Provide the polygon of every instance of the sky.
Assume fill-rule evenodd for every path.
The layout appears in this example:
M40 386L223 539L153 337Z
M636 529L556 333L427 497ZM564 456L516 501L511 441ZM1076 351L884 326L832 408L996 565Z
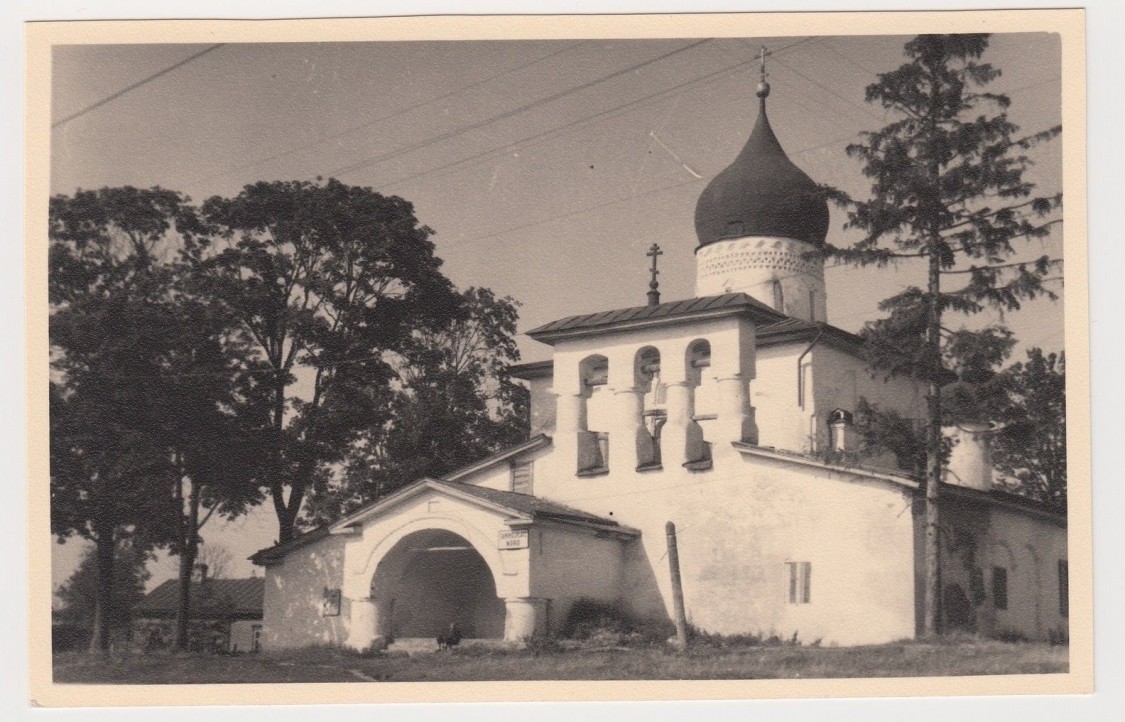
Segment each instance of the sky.
M460 287L486 286L521 303L520 332L563 316L644 304L648 280L646 251L654 241L663 248L660 279L663 301L694 295L694 203L707 182L736 157L757 115L758 51L763 44L770 51L768 116L789 157L815 180L863 197L868 186L845 146L892 119L862 99L875 74L901 65L903 36L630 40L91 46L58 46L53 57L51 193L106 186L161 186L184 192L198 203L215 194L230 196L252 181L333 178L411 200L420 221L430 227L445 273ZM989 88L1012 96L1010 117L1029 133L1060 123L1060 59L1056 35L995 35L985 58L1004 72ZM924 283L923 268L906 264L898 269L827 268L828 322L853 332L878 315L876 303L907 285ZM202 535L229 548L239 559L274 541L276 524L267 505L260 514L225 524L213 519ZM1004 319L1024 345L1062 348L1062 302L1036 301ZM1056 141L1032 153L1038 165L1027 175L1045 195L1061 190L1061 146ZM1031 243L1022 257L1062 256L1061 231ZM77 554L77 544L55 547L54 584L66 578ZM549 359L549 349L521 335L520 348L526 361ZM833 208L828 242L848 244L842 212ZM152 585L172 576L167 560L154 569ZM240 561L230 574L247 577L252 565Z

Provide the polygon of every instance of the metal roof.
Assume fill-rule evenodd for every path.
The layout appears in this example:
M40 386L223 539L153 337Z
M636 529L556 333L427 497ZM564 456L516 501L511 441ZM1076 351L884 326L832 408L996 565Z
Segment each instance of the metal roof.
M640 326L660 325L703 317L748 313L760 322L773 323L786 317L745 293L737 292L713 296L707 296L665 303L654 306L640 306L567 317L540 326L526 333L530 337L548 343L557 338L579 334L593 334Z
M191 585L191 605L193 617L199 618L216 617L244 617L261 618L263 613L264 578L245 578L241 579L209 579L201 583L193 581ZM179 601L179 580L171 579L158 586L146 595L136 608L136 616L161 618L175 616Z

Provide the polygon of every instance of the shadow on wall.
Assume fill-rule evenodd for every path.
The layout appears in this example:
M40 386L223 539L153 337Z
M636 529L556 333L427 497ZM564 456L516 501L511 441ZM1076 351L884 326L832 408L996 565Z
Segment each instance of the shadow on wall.
M342 575L342 548L337 542L330 545L317 545L302 554L292 553L282 564L268 568L265 595L264 648L282 648L321 644L342 645L347 637L346 621L350 612L349 600L344 599L337 603Z
M624 574L622 595L625 612L637 619L667 621L671 620L658 584L655 569L640 538L626 543L624 554Z

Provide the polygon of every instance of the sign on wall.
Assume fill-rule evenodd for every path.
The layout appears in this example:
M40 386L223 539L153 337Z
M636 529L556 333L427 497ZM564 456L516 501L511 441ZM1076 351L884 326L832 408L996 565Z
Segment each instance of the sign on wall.
M529 532L525 529L520 530L503 530L498 533L498 548L502 550L515 550L528 548L529 542Z

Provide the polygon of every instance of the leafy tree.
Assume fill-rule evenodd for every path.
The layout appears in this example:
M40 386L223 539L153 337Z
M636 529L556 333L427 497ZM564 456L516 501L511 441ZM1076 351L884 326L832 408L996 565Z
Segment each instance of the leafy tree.
M1002 427L995 440L993 457L998 469L1017 482L1016 491L1065 510L1067 501L1065 355L1053 353L1045 354L1039 347L1027 350L1027 360L1013 365L1002 373L1006 393L996 417Z
M520 357L514 338L518 318L517 303L508 297L498 298L487 288L470 288L462 294L457 313L441 327L416 329L394 361L398 381L390 403L392 421L366 429L348 455L339 475L319 480L305 513L309 522L323 524L422 477L438 477L527 438L527 392L510 378L507 368Z
M111 631L126 630L133 619L133 610L144 596L146 583L151 576L145 565L152 556L126 540L116 546L114 558L114 581L111 602L101 617L105 619ZM96 603L98 586L98 567L96 549L91 546L83 556L78 566L68 579L57 589L56 594L61 603L61 617L65 622L78 628L93 631L99 619Z
M401 348L415 329L447 318L455 312L458 300L433 253L430 228L418 225L411 203L364 188L319 181L263 182L245 187L236 198L211 197L201 208L215 240L194 240L187 253L204 276L207 296L222 302L237 318L239 331L254 348L245 361L265 390L257 399L268 415L265 478L279 524L279 542L291 539L310 485L327 475L332 464L338 463L362 430L389 420L389 391L396 372L387 354Z
M176 279L167 309L167 340L154 394L162 413L153 413L160 425L152 431L172 459L176 475L171 487L170 551L179 557L179 601L176 620L176 645L182 649L188 645L191 598L191 579L202 538L200 532L213 515L234 519L262 501L262 454L267 420L261 409L262 388L243 363L238 344L230 344L227 332L233 320L225 314L223 308L191 295L191 266L177 265L182 274Z
M153 370L158 360L164 318L158 303L165 281L160 263L161 243L167 234L191 221L184 211L185 199L173 191L122 188L77 192L74 197L57 196L50 200L49 298L51 306L49 329L53 368L50 389L51 530L61 541L74 535L94 542L98 582L95 598L95 632L91 641L91 650L108 649L116 548L129 537L138 550L165 543L166 495L156 492L168 488L175 474L170 458L153 433Z
M827 247L826 252L852 264L882 266L921 261L925 269L925 284L909 287L878 305L888 316L868 324L863 331L872 364L889 372L908 374L927 383L924 634L936 633L938 600L938 497L944 462L942 387L960 371L973 371L995 349L1004 345L1004 332L994 327L975 332L949 330L944 323L947 312L972 315L991 308L1002 311L1018 310L1022 301L1040 296L1055 297L1042 283L1057 260L1044 256L1029 261L1013 260L1019 241L1046 237L1060 220L1061 195L1038 197L1023 173L1032 163L1024 151L1059 134L1059 127L1021 138L1005 112L1010 102L1006 96L981 90L1001 72L980 59L990 43L987 35L922 35L905 43L906 63L884 74L866 88L866 101L879 104L897 119L846 148L849 155L860 159L872 185L869 199L857 200L837 190L828 193L848 211L847 226L864 236L848 248ZM960 359L951 373L949 361Z
M131 537L139 548L166 546L181 558L181 576L190 579L199 528L213 512L235 516L259 498L252 429L243 428L248 416L235 412L254 395L254 384L221 341L227 320L213 305L191 295L183 273L189 268L176 260L178 248L201 230L185 197L162 189L110 188L51 199L51 338L54 372L51 387L52 524L60 539L74 533L94 541L104 587L99 593L105 607L112 597L113 549L122 538ZM181 585L181 619L185 631L190 585ZM108 643L108 628L101 624L91 646L104 649Z

